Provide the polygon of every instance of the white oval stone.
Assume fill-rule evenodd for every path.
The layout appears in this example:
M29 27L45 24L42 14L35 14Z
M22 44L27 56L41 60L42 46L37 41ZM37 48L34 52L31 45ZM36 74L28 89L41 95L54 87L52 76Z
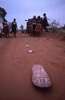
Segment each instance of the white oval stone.
M47 73L42 65L37 64L33 66L32 69L32 81L34 85L42 88L45 87L43 88L47 87L50 87L51 85L51 81Z
M32 50L28 50L29 53L32 53L34 51Z
M29 45L26 45L26 47L29 47Z

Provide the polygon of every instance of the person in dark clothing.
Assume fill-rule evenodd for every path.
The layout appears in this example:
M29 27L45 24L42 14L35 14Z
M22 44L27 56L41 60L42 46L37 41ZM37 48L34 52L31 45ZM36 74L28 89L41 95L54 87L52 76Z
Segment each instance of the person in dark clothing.
M33 16L32 20L33 32L34 37L36 34L35 27L36 29L36 20L37 22L36 16Z
M17 23L15 17L12 23L12 30L14 37L16 37L17 29Z
M42 21L43 29L47 32L49 32L47 28L48 25L49 27L48 21L46 15L46 13L43 14L44 17Z
M4 19L3 25L3 29L4 35L6 38L9 37L9 27L7 22L8 21Z

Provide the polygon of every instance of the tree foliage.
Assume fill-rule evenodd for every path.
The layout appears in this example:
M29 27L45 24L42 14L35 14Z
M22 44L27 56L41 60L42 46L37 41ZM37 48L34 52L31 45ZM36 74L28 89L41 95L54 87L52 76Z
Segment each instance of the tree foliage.
M0 13L3 18L5 18L5 17L7 13L5 9L1 7L0 8Z

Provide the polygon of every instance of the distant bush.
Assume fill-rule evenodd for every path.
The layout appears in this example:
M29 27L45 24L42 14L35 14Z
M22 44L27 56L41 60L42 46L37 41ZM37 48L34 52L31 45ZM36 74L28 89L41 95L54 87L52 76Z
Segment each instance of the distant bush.
M62 27L65 31L65 23L64 26Z
M3 18L5 17L7 13L5 9L1 7L0 8L0 13Z
M60 25L59 22L55 21L57 20L53 20L49 23L49 27L51 31L52 32L54 32L52 33L59 31L57 30Z

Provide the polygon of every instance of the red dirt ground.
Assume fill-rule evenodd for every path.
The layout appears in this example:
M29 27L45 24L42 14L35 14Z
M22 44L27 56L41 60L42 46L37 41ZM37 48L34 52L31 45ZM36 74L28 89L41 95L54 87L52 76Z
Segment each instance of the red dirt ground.
M0 100L65 100L65 42L60 40L60 36L59 35L55 33L56 34L47 33L42 36L38 37L31 37L27 34L22 33L17 33L17 37L13 38L13 36L11 33L10 38L0 38ZM49 89L39 89L33 86L31 79L31 69L34 64L40 64L45 67L45 68L51 79L52 83L52 87ZM33 50L33 53L28 53L28 50L31 49ZM29 46L27 49L26 45L30 45Z

